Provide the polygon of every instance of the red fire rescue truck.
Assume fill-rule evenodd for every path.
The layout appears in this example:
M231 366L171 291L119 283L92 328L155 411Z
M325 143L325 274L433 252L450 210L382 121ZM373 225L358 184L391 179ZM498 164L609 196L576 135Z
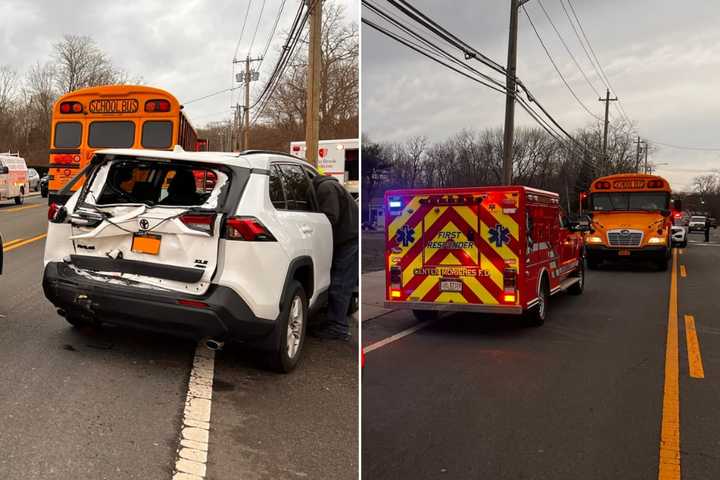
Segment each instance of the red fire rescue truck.
M464 311L485 313L526 314L531 323L538 325L544 322L548 314L548 300L551 295L566 290L573 295L582 293L584 285L583 245L580 233L588 226L570 222L561 214L558 194L521 186L396 190L385 192L386 246L386 306L394 308L411 308L418 319L432 319L441 311Z

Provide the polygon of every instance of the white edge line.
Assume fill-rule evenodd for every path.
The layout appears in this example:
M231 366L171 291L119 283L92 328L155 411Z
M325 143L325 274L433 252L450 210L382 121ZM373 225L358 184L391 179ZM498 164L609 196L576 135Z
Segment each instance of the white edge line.
M363 348L363 352L366 354L373 351L383 347L389 344L399 340L414 333L433 322L429 320L417 324L409 328L391 336L379 341L369 345Z
M208 349L200 341L196 349L192 368L190 375L176 460L172 480L201 480L206 477L207 456L208 452L215 352Z

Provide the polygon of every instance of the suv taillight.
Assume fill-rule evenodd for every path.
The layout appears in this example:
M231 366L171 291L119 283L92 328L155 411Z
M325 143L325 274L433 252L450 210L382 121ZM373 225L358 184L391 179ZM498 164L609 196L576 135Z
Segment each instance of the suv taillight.
M223 238L228 240L247 241L267 241L272 242L277 241L272 234L256 217L230 217L226 219Z
M49 221L52 221L57 213L59 209L59 205L57 203L53 202L54 203L50 203L47 216Z
M215 219L215 214L204 214L188 213L180 216L179 218L183 224L192 229L204 232L212 236Z

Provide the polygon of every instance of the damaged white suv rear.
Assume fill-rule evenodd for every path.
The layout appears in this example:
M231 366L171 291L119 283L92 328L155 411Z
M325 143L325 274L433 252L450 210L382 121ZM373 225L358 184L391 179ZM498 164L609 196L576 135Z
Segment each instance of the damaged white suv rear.
M82 178L84 183L63 206L51 205L45 253L44 293L67 321L75 326L96 323L118 324L204 339L210 348L216 348L226 341L250 342L265 350L272 368L288 372L296 366L301 354L309 313L326 306L332 253L332 230L327 217L319 212L311 180L318 173L307 163L295 157L273 152L214 153L123 149L98 151L86 171L67 187L68 191Z

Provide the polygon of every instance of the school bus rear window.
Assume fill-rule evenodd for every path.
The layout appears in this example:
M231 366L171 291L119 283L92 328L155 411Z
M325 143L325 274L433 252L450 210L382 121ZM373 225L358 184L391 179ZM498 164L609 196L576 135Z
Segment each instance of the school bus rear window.
M88 145L93 148L128 148L133 146L134 142L135 128L135 123L128 121L98 121L90 124L88 141Z
M172 141L172 123L169 121L147 121L143 123L142 132L142 147L147 148L159 149L162 148L170 148Z
M82 125L78 122L58 122L55 127L54 144L56 148L75 148L80 146L82 134Z

